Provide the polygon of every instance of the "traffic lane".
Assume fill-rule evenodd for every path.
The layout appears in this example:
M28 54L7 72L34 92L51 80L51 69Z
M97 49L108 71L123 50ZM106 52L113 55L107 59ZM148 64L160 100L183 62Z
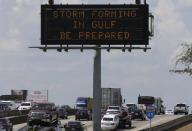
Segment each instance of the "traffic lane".
M122 129L118 129L118 131L136 131L148 128L150 127L150 120L143 120L145 121L141 120L137 119L138 120L132 120L132 127L130 128ZM167 122L181 117L185 115L156 115L151 121L151 125L152 127L155 126L162 124Z
M27 123L22 123L24 124L18 124L13 126L13 131L27 131L28 129ZM74 120L75 118L75 116L68 116L68 119L60 119L58 120L62 122L61 123L63 126L65 122L66 123L71 120ZM42 129L46 129L48 128L41 127ZM47 127L49 128L51 127Z
M130 129L128 126L124 129L117 129L117 131L136 131L141 130L147 128L151 127L150 126L150 120L143 120L145 121L141 120L137 119L138 120L132 120L132 126ZM185 115L157 115L152 119L151 123L152 121L152 126L154 126L165 123L167 122L181 117ZM93 126L91 125L92 126L87 126L87 131L93 131Z
M72 116L68 117L68 119L59 119L59 121L57 127L43 127L37 131L50 131L52 129L54 131L65 131L64 127L64 123L65 124L69 121L75 121L75 116ZM92 121L82 120L80 121L84 124L86 125L84 126L86 130L87 131L87 128L92 126L93 121L92 123ZM89 130L92 131L94 130Z
M13 125L13 131L26 131L27 129L27 123L23 123L21 124Z

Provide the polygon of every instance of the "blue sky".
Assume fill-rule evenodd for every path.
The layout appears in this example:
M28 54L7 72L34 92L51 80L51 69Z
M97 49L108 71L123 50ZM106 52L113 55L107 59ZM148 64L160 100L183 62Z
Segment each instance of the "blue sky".
M27 48L30 46L40 46L40 4L47 3L47 0L0 0L0 61L0 80L1 90L0 94L10 94L10 89L26 89L31 90L48 89L49 91L50 100L58 104L68 104L73 106L77 96L92 96L93 76L93 63L94 51L85 51L82 53L79 51L72 51L59 53L55 51L49 51L45 53L40 50ZM152 0L147 0L150 5L150 10L155 17L155 35L150 42L152 49L146 52L140 51L133 51L124 53L120 51L112 51L109 53L105 51L102 51L102 87L121 88L123 96L126 100L126 102L137 102L137 98L139 94L144 95L152 95L162 97L166 106L170 108L179 102L184 102L191 106L192 106L191 100L192 98L191 77L186 75L181 75L170 73L169 70L174 67L173 58L180 50L178 48L178 44L182 42L192 42L192 19L191 15L192 9L192 0L160 0L156 1ZM62 3L77 4L81 3L94 4L103 4L110 3L115 4L134 3L134 0L100 0L96 1L90 0L54 0L57 4Z

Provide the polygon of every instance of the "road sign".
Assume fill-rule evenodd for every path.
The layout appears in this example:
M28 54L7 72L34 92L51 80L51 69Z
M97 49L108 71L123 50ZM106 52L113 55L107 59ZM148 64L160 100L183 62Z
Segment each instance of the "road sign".
M133 4L129 5L124 4L122 5L112 5L107 5L41 5L41 44L44 45L99 45L97 44L104 45L148 45L149 41L149 8L148 4L134 5Z
M148 119L152 119L155 115L155 107L153 106L146 106L146 117L147 115Z

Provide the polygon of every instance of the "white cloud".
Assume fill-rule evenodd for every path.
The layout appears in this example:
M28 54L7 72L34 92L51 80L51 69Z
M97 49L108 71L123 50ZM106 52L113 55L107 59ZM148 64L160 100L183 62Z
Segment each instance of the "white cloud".
M0 50L3 51L11 51L15 50L20 47L21 47L21 42L19 40L12 38L14 39L8 39L0 40ZM3 52L0 53L1 55Z
M177 0L178 4L180 7L180 8L184 9L188 9L192 7L192 0Z

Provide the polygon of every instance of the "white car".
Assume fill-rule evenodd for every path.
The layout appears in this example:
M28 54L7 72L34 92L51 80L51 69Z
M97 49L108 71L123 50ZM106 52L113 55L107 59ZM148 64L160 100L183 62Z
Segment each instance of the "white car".
M32 107L32 102L22 102L18 109L19 110L30 110Z
M122 114L122 110L120 106L109 106L106 112L106 114L118 114L120 117Z
M101 121L101 126L102 130L112 130L117 129L117 128L119 124L119 116L115 114L107 114L105 115L104 115Z

